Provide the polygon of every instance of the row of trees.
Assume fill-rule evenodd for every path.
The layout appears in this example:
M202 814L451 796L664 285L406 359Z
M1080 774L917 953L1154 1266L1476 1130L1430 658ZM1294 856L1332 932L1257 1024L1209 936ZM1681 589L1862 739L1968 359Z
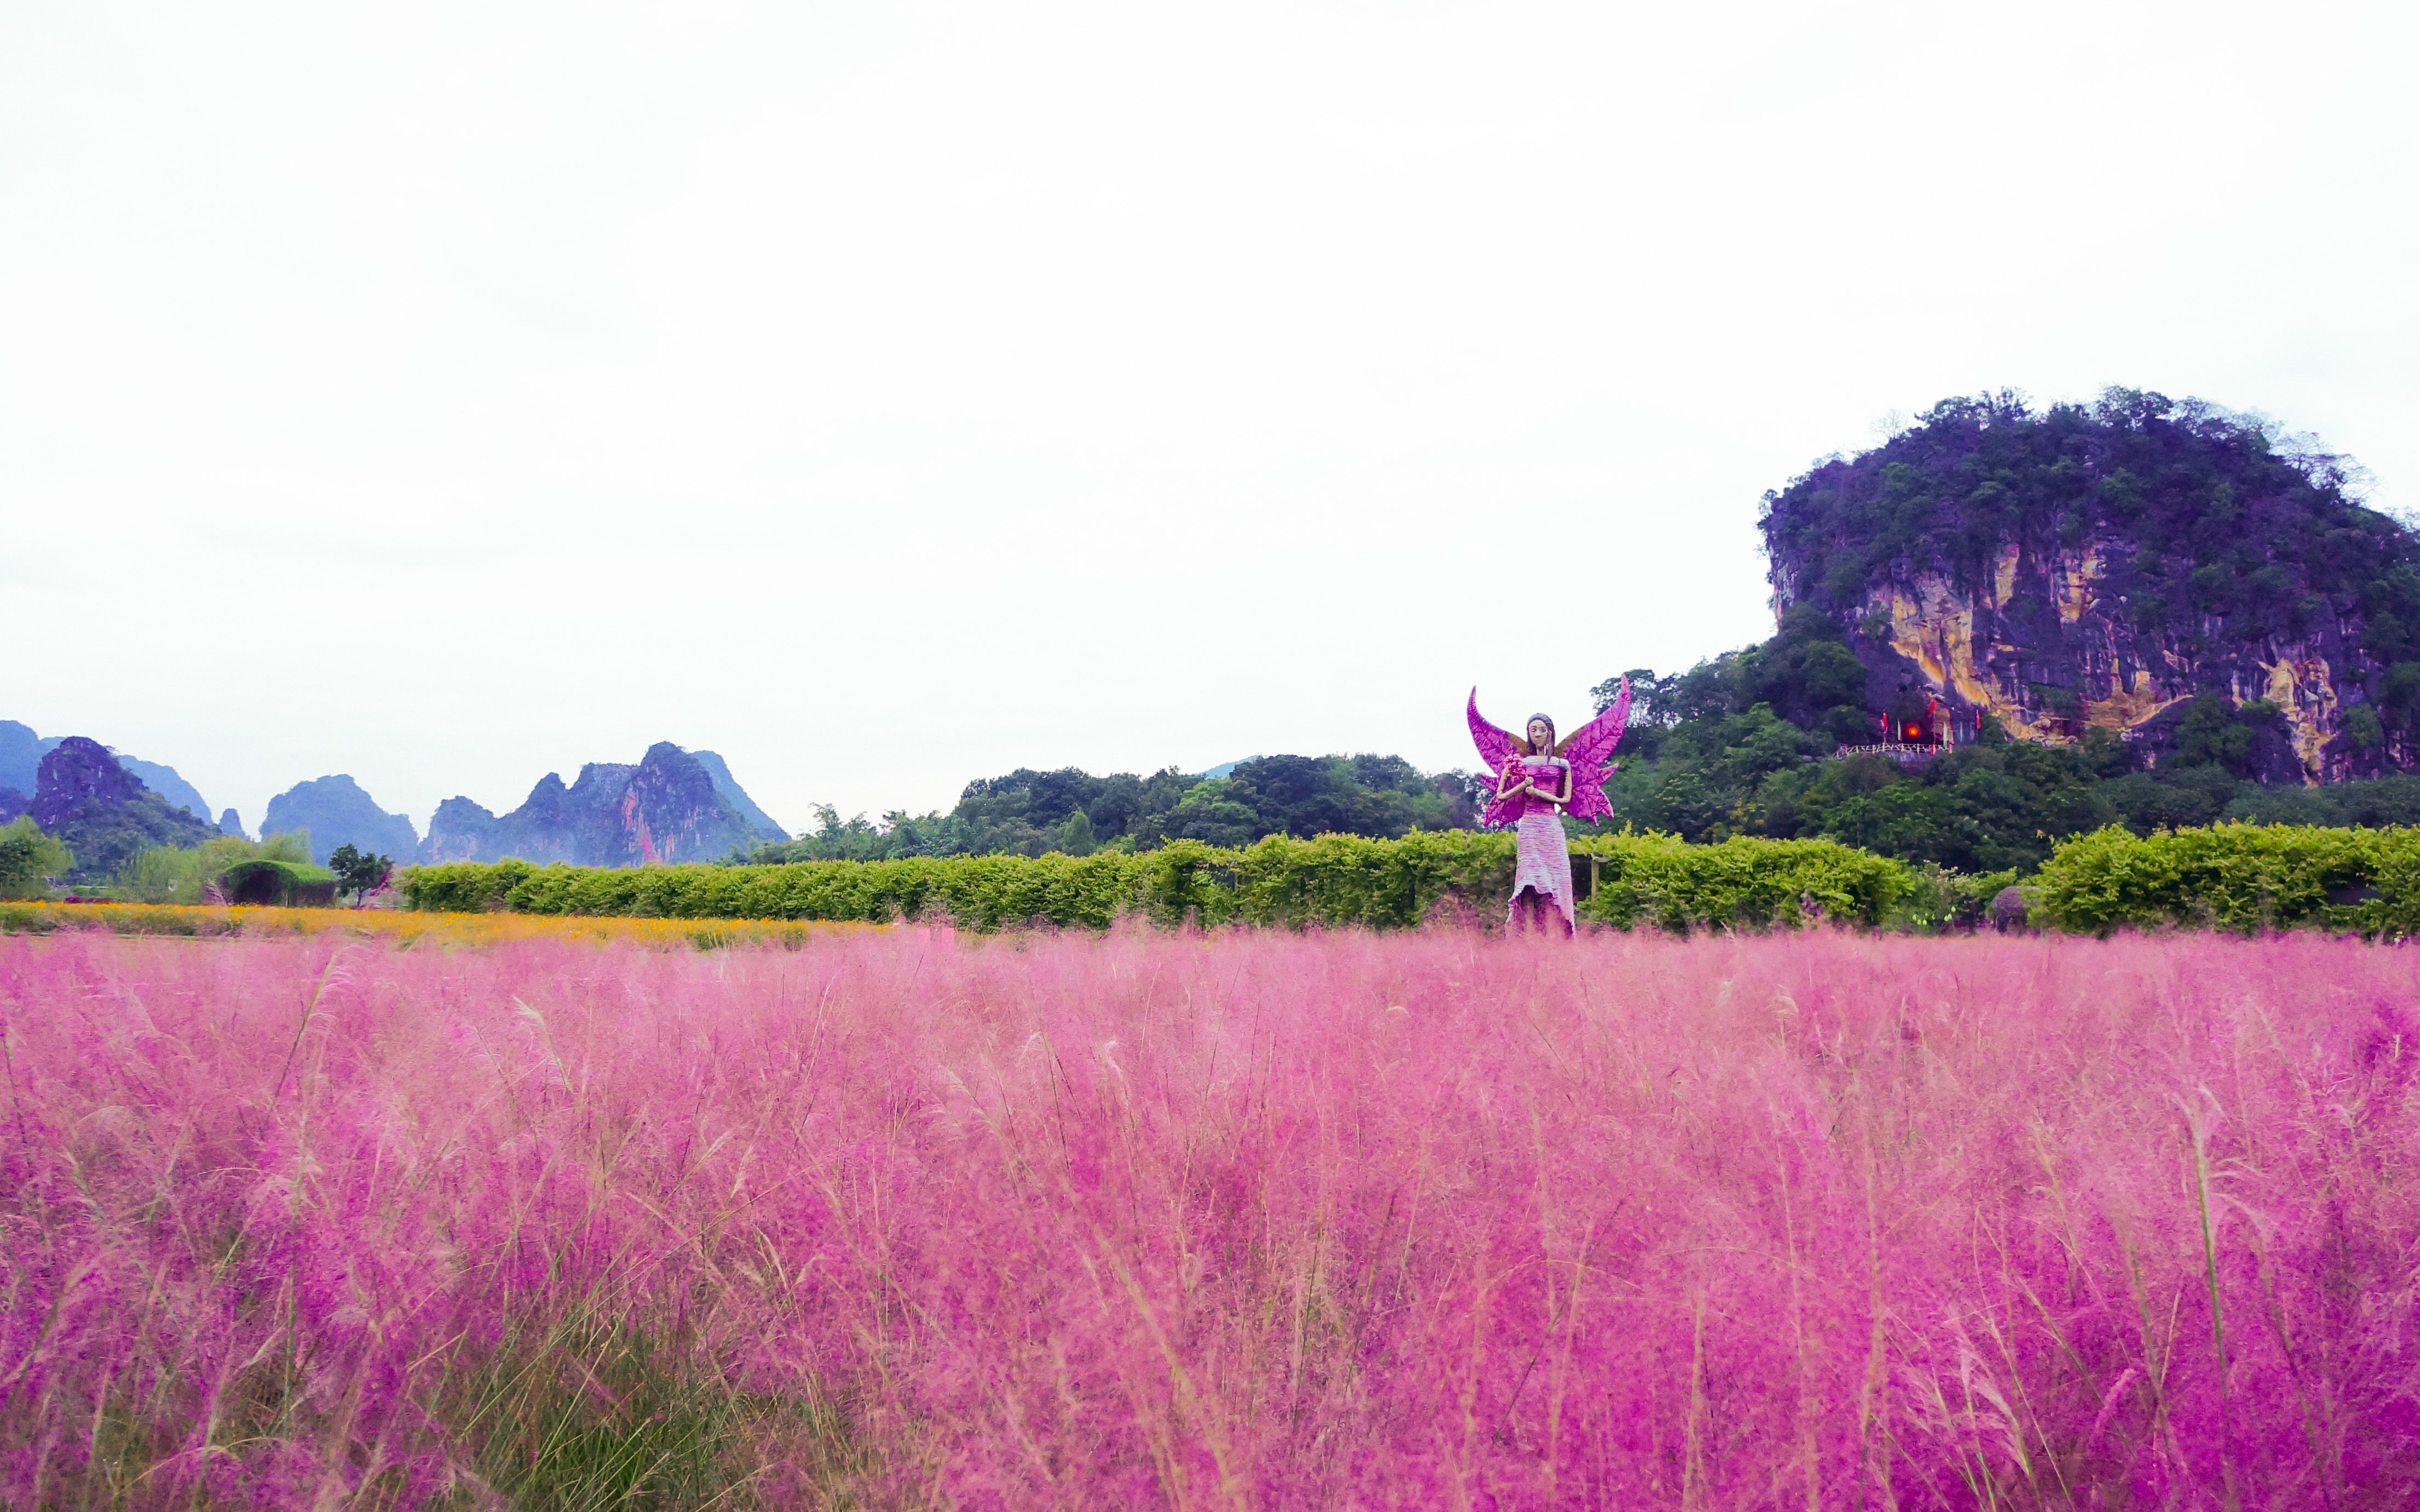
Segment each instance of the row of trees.
M0 829L0 901L41 897L48 891L52 879L65 874L74 866L74 854L66 844L39 828L30 816L21 815Z
M132 853L109 872L105 887L79 887L121 901L148 903L199 903L225 900L220 879L242 861L266 860L315 871L307 830L268 836L257 842L242 836L218 835L194 847L148 846ZM55 884L77 873L77 858L71 847L37 827L28 816L0 827L0 901L47 897ZM328 870L336 876L339 894L360 900L387 884L395 868L391 856L365 853L348 843L331 855Z
M218 882L233 866L247 860L270 860L302 867L313 864L306 832L270 835L257 842L242 836L218 836L194 847L151 847L141 850L121 864L111 877L108 891L116 900L147 903L199 903L219 900Z
M764 862L818 859L874 859L965 854L1086 855L1098 850L1151 850L1174 840L1195 840L1224 847L1245 846L1268 835L1313 836L1329 832L1394 839L1415 830L1470 828L1476 823L1473 797L1485 779L1460 773L1426 775L1399 756L1362 755L1255 757L1217 779L1166 770L1145 777L1125 773L1098 778L1075 768L1043 772L1026 769L970 783L949 813L888 813L877 825L861 816L844 821L830 807L818 808L816 829L789 843L760 845L748 859Z
M1988 721L1976 743L1911 768L1881 757L1836 758L1838 747L1870 740L1879 713L1866 697L1867 673L1838 625L1819 610L1794 609L1771 640L1671 675L1633 668L1631 720L1607 793L1616 814L1609 825L1714 843L1733 836L1831 839L1892 856L1980 873L2038 867L2058 840L2117 823L2139 834L2227 819L2328 825L2420 824L2420 778L2392 777L2314 789L2262 784L2253 775L2273 765L2288 736L2275 706L2205 697L2185 710L2169 754L2149 767L2139 748L2098 731L2072 748L2015 742ZM1416 829L1472 828L1488 782L1481 773L1422 774L1399 757L1274 756L1241 764L1226 778L1022 770L970 783L951 812L846 819L823 807L816 829L787 844L760 846L749 859L768 861L1152 849L1175 838L1239 847L1271 834L1399 836ZM1619 678L1593 689L1599 711L1610 704Z

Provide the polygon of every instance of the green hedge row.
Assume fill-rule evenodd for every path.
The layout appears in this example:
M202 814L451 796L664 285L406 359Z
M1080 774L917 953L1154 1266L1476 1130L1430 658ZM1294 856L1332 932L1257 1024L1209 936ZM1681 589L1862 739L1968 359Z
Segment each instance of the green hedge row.
M2310 926L2389 938L2420 933L2420 830L2224 824L2138 837L2117 825L2060 843L2031 885L2034 923L2102 935L2121 927L2183 926L2242 933Z
M873 920L936 916L982 931L1032 922L1101 929L1126 913L1167 922L1411 926L1455 907L1491 918L1504 907L1515 861L1512 836L1448 830L1387 841L1337 835L1301 841L1277 836L1238 851L1183 841L1143 855L920 857L888 861L595 870L514 861L408 868L398 881L406 903L417 909L679 918ZM2374 829L2228 824L2138 837L2118 826L2065 841L2024 888L2036 925L2102 935L2121 928L2203 927L2240 933L2313 926L2381 938L2420 933L2420 828ZM1626 833L1575 841L1574 853L1597 856L1597 886L1582 915L1626 929L1643 921L1670 930L1798 922L1809 903L1824 917L1920 929L1978 920L2014 873L1969 877L1905 864L1829 841L1736 838L1713 846Z
M410 907L443 911L506 909L535 914L878 921L938 915L979 931L1033 922L1101 929L1126 913L1157 920L1408 927L1457 906L1486 916L1505 908L1515 861L1511 835L1444 830L1387 841L1329 834L1308 841L1275 836L1236 851L1184 841L1140 855L915 857L874 862L820 861L762 866L691 865L626 869L461 863L407 868L396 884ZM1573 849L1598 857L1598 889L1581 912L1624 928L1643 920L1670 929L1797 921L1805 899L1828 916L1877 924L1920 884L1903 864L1829 841L1737 838L1717 845L1690 845L1669 836L1585 837Z

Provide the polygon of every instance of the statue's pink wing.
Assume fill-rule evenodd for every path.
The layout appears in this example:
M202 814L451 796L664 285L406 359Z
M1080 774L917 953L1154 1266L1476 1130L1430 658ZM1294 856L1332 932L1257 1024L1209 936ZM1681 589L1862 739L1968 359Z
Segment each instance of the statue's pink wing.
M1520 744L1510 733L1493 725L1482 717L1476 706L1476 690L1473 687L1466 711L1467 723L1483 767L1489 777L1491 793L1498 785L1506 764L1520 753ZM1482 823L1489 825L1507 824L1518 817L1521 806L1518 800L1493 799L1482 815Z
M1617 765L1610 759L1624 732L1632 697L1627 679L1623 678L1614 702L1601 715L1577 730L1561 744L1560 752L1572 764L1573 795L1565 811L1573 817L1589 820L1609 819L1613 810L1604 793L1604 782Z

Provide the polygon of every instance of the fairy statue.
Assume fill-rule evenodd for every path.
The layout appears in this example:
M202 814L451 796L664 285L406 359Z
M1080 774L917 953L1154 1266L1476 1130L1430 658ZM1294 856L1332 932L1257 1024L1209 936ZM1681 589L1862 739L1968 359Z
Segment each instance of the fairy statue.
M1518 859L1507 925L1545 930L1551 910L1567 936L1575 930L1572 870L1561 815L1591 820L1612 817L1602 785L1616 765L1609 759L1625 727L1632 694L1625 677L1611 706L1558 744L1553 720L1542 714L1531 716L1521 737L1495 726L1480 715L1473 687L1467 709L1467 723L1481 760L1495 777L1495 796L1482 817L1487 825L1515 823Z

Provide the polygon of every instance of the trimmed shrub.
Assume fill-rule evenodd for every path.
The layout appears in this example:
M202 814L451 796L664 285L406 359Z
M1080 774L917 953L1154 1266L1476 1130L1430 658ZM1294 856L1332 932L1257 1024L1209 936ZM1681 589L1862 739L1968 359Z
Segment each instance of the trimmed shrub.
M1031 923L1101 929L1129 912L1164 923L1413 927L1441 908L1503 909L1515 866L1511 834L1435 830L1390 841L1332 834L1307 841L1274 836L1239 850L1183 840L1143 854L953 856L739 866L690 865L625 869L465 863L409 868L397 879L403 899L412 909L462 912L502 908L529 914L876 921L939 915L977 931ZM1809 912L1874 925L1913 883L1902 864L1829 841L1735 839L1717 846L1689 845L1670 836L1621 834L1575 840L1574 853L1599 856L1599 885L1583 916L1626 928L1644 920L1668 929L1797 922Z
M2376 936L2405 936L2420 927L2420 828L2370 829L2227 823L2137 837L2117 825L2060 842L2033 883L2038 920L2068 931L2105 935L2121 927L2183 926L2246 933L2310 925Z
M451 863L404 868L396 883L409 907L434 912L471 913L505 908L504 898L511 889L539 869L528 861L513 858L495 863Z
M334 872L316 865L265 857L255 857L236 862L220 874L218 882L231 903L286 907L332 905L338 881Z
M1596 894L1582 909L1589 916L1627 929L1644 920L1679 933L1694 926L1756 927L1824 916L1875 926L1897 901L1912 889L1916 880L1904 863L1829 841L1778 841L1737 836L1717 844L1690 844L1672 835L1652 834L1592 839L1574 847L1602 857Z

